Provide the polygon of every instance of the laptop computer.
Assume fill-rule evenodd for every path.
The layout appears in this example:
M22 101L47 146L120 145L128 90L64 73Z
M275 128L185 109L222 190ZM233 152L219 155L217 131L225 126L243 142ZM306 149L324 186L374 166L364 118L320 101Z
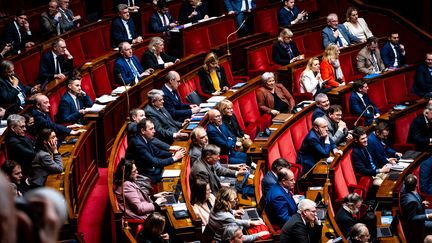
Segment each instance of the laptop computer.
M164 198L167 200L161 205L167 206L172 205L178 203L179 198L182 192L181 189L181 187L176 186L175 189L174 193L170 193L164 196Z
M393 236L393 235L397 228L398 223L399 225L399 220L397 216L394 216L390 225L391 226L381 226L377 227L377 238L389 237Z
M256 208L246 208L245 210L244 208L244 213L241 218L244 220L259 220L260 218Z
M327 212L327 208L326 207L322 202L323 198L322 199L322 195L319 191L315 199L317 214L317 218L322 221L325 220Z

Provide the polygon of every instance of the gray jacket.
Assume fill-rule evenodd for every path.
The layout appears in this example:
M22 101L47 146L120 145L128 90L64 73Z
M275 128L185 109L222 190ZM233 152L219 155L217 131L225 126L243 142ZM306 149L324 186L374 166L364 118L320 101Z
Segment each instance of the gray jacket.
M30 174L30 181L34 184L40 186L44 186L48 175L59 173L63 172L63 166L62 161L61 154L58 153L53 155L50 153L43 150L39 150L36 155L32 162L32 170Z

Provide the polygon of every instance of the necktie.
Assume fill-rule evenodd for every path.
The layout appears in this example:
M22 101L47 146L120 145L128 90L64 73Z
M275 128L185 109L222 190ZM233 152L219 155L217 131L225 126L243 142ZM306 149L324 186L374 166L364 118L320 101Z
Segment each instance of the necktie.
M60 56L57 56L56 59L56 72L57 74L61 74L62 72L60 65L60 64L59 60Z
M371 58L374 69L375 72L379 72L380 71L378 66L377 63L377 62L374 52L371 52Z
M373 170L376 170L376 165L375 165L372 157L367 148L364 148L365 154L369 160L370 163Z
M168 24L166 19L166 15L164 14L162 14L163 26L167 26Z
M135 66L130 58L129 58L127 59L126 59L128 63L135 78L138 78L139 76L139 74Z
M179 99L175 91L173 89L172 93L176 100L180 100Z
M339 31L339 34L337 38L336 37L337 44L339 47L343 47L343 45L342 41L340 37L341 33ZM332 30L334 31L332 32L335 32L339 30L336 28Z
M248 0L244 0L245 4L246 11L249 11L250 9L249 3Z
M169 117L161 110L163 109L159 109L160 113L163 113L161 114L167 118Z

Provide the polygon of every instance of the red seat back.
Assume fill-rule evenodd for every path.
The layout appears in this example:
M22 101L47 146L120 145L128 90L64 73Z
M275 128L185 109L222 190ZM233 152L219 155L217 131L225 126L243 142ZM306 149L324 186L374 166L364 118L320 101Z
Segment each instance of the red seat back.
M256 10L254 13L254 27L255 33L259 33L270 32L271 36L275 36L278 35L279 29L278 29L277 8L267 8L269 9Z
M16 62L14 65L14 71L20 81L25 85L30 85L27 80L24 74L23 67L22 67L20 62Z
M84 53L87 60L93 59L103 55L104 53L105 55L105 49L103 37L100 28L99 28L83 33L80 38Z
M305 55L314 55L322 53L324 51L323 46L322 40L321 31L315 31L313 32L307 33L303 35L303 39L304 47L306 51Z
M224 61L224 62L218 64L224 68L227 80L230 87L236 84L236 82L234 82L234 80L231 69L230 65L228 61Z
M415 111L405 115L395 120L395 126L394 139L394 143L397 144L406 144L407 142L408 135L409 129L411 122L415 119L417 115Z
M334 174L335 172L334 179L334 194L335 200L337 200L339 201L349 194L349 192L343 173L340 163L336 168Z
M111 85L111 87L117 87L120 85L116 83L114 76L114 72L115 58L109 58L106 63L108 75L108 78Z
M187 157L186 162L186 173L185 177L187 189L187 198L190 202L191 196L191 191L189 178L190 178L191 167L190 162L190 157Z
M374 82L369 85L368 95L371 101L377 106L381 113L382 113L386 112L384 108L388 106L388 103L384 86L384 82Z
M125 134L122 139L120 143L119 142L119 147L117 149L117 153L115 158L114 165L115 170L113 171L116 171L116 169L120 161L125 155L128 144L127 139L127 135Z
M409 95L414 95L412 91L413 83L414 82L415 70L411 70L407 72L405 72L405 79L406 83L407 91Z
M406 85L405 76L402 72L402 74L395 75L387 78L384 81L385 88L386 92L386 96L389 104L393 104L395 105L400 103L404 101L408 98L408 91Z
M295 147L295 150L298 151L300 150L302 144L304 139L308 133L308 127L307 122L305 118L301 118L291 126L291 128L292 134L291 132L293 142Z
M105 65L99 65L99 66L92 68L91 71L94 91L97 97L99 97L105 94L109 94L112 92L112 88L109 79L106 67Z
M92 101L95 101L96 97L94 89L92 82L92 80L89 73L84 73L86 74L82 75L81 84L83 91L85 91L89 97L90 97Z
M111 45L110 38L110 33L111 23L107 23L101 27L101 32L103 39L104 46L106 50L110 49Z
M80 67L81 66L86 62L86 58L84 52L81 42L80 35L75 35L65 40L69 51L74 58L74 64L76 67Z
M303 37L301 36L295 36L293 39L293 40L295 43L298 49L300 54L305 54L306 52L305 46L303 41Z
M248 69L251 70L260 70L264 71L270 68L270 60L269 55L267 52L267 48L263 47L258 49L248 52Z
M66 90L66 87L62 87L56 92L51 94L48 98L51 106L50 107L49 113L52 120L53 122L55 119L55 115L56 115L58 111L58 107L60 102L61 97L62 97Z
M211 46L215 46L228 43L227 42L227 37L229 34L234 32L236 28L236 24L234 18L230 18L225 21L215 23L208 27L209 36L210 40ZM237 37L235 34L231 36L229 40L232 41L237 39Z
M344 76L346 81L351 81L354 74L353 66L350 53L344 53L339 56L340 65Z
M343 172L344 178L345 180L348 185L352 184L355 185L357 184L357 180L356 177L352 164L351 160L352 148L350 150L343 155L343 157L339 163L340 163Z
M295 94L300 93L301 89L300 81L301 75L305 68L306 67L300 67L302 68L295 69L293 72L293 82L292 80L293 94Z
M258 107L255 91L253 91L241 96L239 100L239 104L241 109L241 113L245 124L247 126L254 123L259 120L261 116Z
M281 156L291 163L296 163L297 155L294 144L292 138L292 134L291 129L287 129L282 135L280 135L277 141L279 145L280 148L284 148L280 151Z
M241 111L240 106L238 100L235 100L231 103L233 103L233 111L236 116L237 119L240 126L243 130L246 128L244 122Z
M209 37L208 28L198 28L198 29L187 31L184 34L184 46L183 44L184 50L184 54L185 56L191 54L196 54L204 52L208 52L211 46Z
M179 86L177 90L178 90L180 98L183 101L181 102L187 103L186 98L186 96L190 94L192 92L196 90L195 82L195 78L193 78L182 82Z
M39 52L36 52L32 54L21 59L20 62L21 63L27 84L31 85L35 85L39 74L40 60L41 56Z

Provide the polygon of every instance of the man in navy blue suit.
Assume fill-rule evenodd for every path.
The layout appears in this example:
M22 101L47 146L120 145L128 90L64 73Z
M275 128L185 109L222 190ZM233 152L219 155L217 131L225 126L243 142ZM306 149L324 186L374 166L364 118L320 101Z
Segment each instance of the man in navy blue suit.
M404 65L405 63L405 56L406 54L405 49L403 45L399 43L399 34L396 32L391 32L388 37L388 42L386 42L381 50L381 57L386 68L394 68L392 69L398 68Z
M340 48L349 46L358 42L360 42L360 40L349 32L345 27L344 25L340 24L338 24L338 16L334 13L332 13L327 16L327 24L329 25L322 30L323 44L324 48L325 48L331 43L335 44Z
M134 55L133 56L133 51L131 45L127 42L123 42L119 44L119 51L121 56L116 59L114 66L114 75L116 83L120 85L133 85L137 83L142 79L151 74L154 70L150 68L144 71L140 63L138 58Z
M42 57L40 61L39 76L37 82L43 86L45 86L49 82L55 79L64 79L72 74L73 70L73 57L67 49L66 43L63 38L58 38L51 44L52 46L51 51L46 52Z
M81 85L81 81L80 77L71 77L67 82L67 87L68 89L62 97L60 101L59 107L56 116L56 121L60 123L82 123L82 119L86 112L85 108L92 107L93 103L89 96L82 90Z
M378 166L382 166L388 163L392 163L393 164L397 163L397 159L403 155L401 153L397 152L390 147L387 140L389 133L389 128L386 123L380 122L376 127L374 132L371 132L368 138L368 144L369 150L373 157L376 158L376 162Z
M178 25L174 19L169 12L167 7L165 1L158 1L156 7L157 7L157 11L153 12L150 19L150 30L154 33L168 33L169 30L174 28Z
M229 15L236 14L237 24L239 27L245 20L245 23L240 30L239 33L240 36L244 36L247 35L252 28L252 23L253 23L251 11L256 8L256 1L254 0L224 0L224 3Z
M418 115L412 122L410 125L407 142L415 145L417 151L426 151L431 147L432 143L432 106L429 106L424 109L423 114Z
M326 116L327 112L328 111L330 107L330 103L327 95L323 93L320 93L315 96L316 107L317 106L314 110L312 116L312 123L316 118Z
M12 46L11 52L15 54L21 53L25 48L29 48L35 45L35 43L30 41L32 34L29 23L27 20L27 16L24 12L24 10L19 10L15 15L14 20L8 24L5 28L4 37L4 43L8 44Z
M319 160L329 158L332 152L336 155L337 154L341 155L344 153L340 150L338 150L334 142L330 139L328 131L328 124L326 120L321 117L317 117L313 123L313 127L304 139L297 158L297 163L302 165L303 168L302 173L304 174L310 170Z
M111 44L113 48L117 47L120 43L125 41L131 44L141 43L143 41L142 37L137 34L135 28L134 22L130 17L128 6L124 4L119 4L117 7L119 16L112 21L110 32L111 40Z
M165 78L166 82L162 89L164 96L164 105L165 109L169 112L174 119L182 123L186 119L191 118L191 115L200 112L200 107L194 104L190 105L182 103L178 94L177 91L180 81L180 75L175 71L169 71Z
M216 145L221 148L221 154L225 154L228 155L230 164L238 164L245 163L247 159L246 153L236 151L236 147L240 147L242 142L237 141L236 137L228 128L222 121L222 117L220 112L214 108L208 112L209 119L209 123L207 127L207 133L209 138L209 142Z
M422 64L417 68L412 89L415 94L421 97L423 97L432 98L432 52L428 53L427 52L425 59L425 63Z
M265 209L271 223L280 227L281 227L289 220L291 216L297 212L297 204L293 196L295 181L294 175L292 171L286 168L281 168L277 174L278 183L274 184L267 193L266 198L266 204Z
M371 125L374 119L378 118L380 115L378 108L372 102L369 98L367 93L369 88L367 83L363 80L360 80L353 83L352 88L353 86L353 91L350 97L349 101L350 113L355 116L360 116L363 112L363 116L365 119L365 125Z
M295 7L295 0L284 0L284 4L285 6L279 10L278 17L279 26L283 27L285 26L289 26L297 23L303 20L308 15L306 11L304 9L301 13L296 5Z
M267 172L261 182L262 186L262 192L264 197L265 197L267 193L272 186L277 183L278 180L277 175L278 171L284 168L290 169L290 164L286 159L282 158L278 158L272 163L272 167L271 170L267 171Z

